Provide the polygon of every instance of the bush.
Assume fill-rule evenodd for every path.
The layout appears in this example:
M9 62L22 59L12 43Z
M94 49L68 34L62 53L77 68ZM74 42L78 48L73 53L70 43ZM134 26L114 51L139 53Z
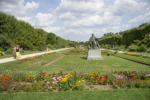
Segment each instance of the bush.
M142 45L138 47L137 51L141 52L145 52L147 49L146 45L142 44Z
M129 51L137 51L138 47L139 46L133 44L128 47Z
M122 44L120 47L121 50L124 50L125 48L124 44L123 46Z
M110 49L111 47L111 45L104 45L103 48Z
M13 48L9 48L6 52L6 54L13 54Z
M1 51L0 50L0 54L1 56L5 55L5 53Z

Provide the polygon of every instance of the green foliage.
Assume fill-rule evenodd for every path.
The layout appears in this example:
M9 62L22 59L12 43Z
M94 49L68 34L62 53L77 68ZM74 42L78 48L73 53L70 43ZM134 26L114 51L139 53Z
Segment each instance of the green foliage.
M142 41L143 43L147 45L147 47L150 47L150 32L149 34L145 36L145 37Z
M132 50L132 46L134 48L136 47L131 44L133 44L139 46L143 44L147 46L148 47L150 47L150 23L146 23L148 24L143 24L138 27L123 31L124 32L117 33L115 34L110 32L110 33L103 34L105 35L101 38L99 38L99 42L102 47L107 48L109 48L105 46L107 45L111 45L111 48L115 48L114 47L116 48L117 44L119 47L120 45L124 45L126 48L130 46ZM132 51L136 51L135 49Z
M113 34L111 35L105 36L99 39L99 44L101 45L105 45L103 47L105 48L110 48L109 45L111 46L111 49L114 45L120 45L121 44L121 40L122 36L121 35ZM107 47L107 46L108 46L109 47Z
M146 45L142 44L142 45L138 47L137 51L141 52L145 52L147 49Z
M53 33L49 33L47 36L46 43L49 44L53 44L51 45L56 44L56 35Z
M48 44L54 45L54 44L58 47L56 48L60 48L64 47L69 46L70 41L68 41L56 36L54 33L48 33L45 31L41 29L36 29L28 23L27 23L23 21L18 20L14 17L9 15L7 15L4 13L0 12L0 47L5 51L6 51L11 48L15 45L17 44L18 45L22 48L26 50L45 50Z
M128 47L129 51L137 51L138 47L137 45L132 44L132 45Z

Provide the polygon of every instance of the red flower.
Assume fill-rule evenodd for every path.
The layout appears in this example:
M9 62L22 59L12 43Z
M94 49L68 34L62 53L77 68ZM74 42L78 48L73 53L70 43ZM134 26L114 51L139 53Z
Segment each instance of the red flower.
M100 84L103 84L103 79L102 81L103 77L101 75L98 79Z
M107 80L108 79L108 75L105 75L105 79Z
M47 75L45 74L47 73L43 72L43 76Z
M132 71L131 74L137 73L136 72L136 71Z
M103 77L101 75L98 80L102 80Z
M94 79L97 79L97 76L94 76Z
M122 74L121 70L120 73L121 74Z

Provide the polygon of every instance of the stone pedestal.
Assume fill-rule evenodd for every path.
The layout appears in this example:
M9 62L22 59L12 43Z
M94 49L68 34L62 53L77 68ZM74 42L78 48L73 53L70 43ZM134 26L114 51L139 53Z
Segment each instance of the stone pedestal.
M101 52L100 49L89 49L88 52L87 60L102 60Z

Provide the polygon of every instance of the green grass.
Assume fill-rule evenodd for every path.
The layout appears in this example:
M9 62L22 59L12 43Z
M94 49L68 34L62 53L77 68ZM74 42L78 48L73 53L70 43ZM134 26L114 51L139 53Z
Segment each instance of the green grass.
M48 73L58 72L60 71L67 72L71 72L75 71L80 72L97 72L106 73L104 74L114 71L130 71L134 70L141 71L150 71L150 66L148 66L140 64L130 61L122 59L117 57L111 56L102 55L103 59L104 60L98 61L87 61L86 58L86 54L71 54L67 55L63 58L57 61L53 64L48 66L43 66L58 57L67 52L68 51L62 51L64 52L60 52L52 54L40 56L37 58L32 60L24 61L17 61L1 64L0 65L0 73L11 74L18 72L23 72L33 74L37 73L38 70L42 70ZM103 91L93 90L95 91L76 91L56 92L47 92L43 93L39 92L17 93L12 93L0 94L0 100L149 100L150 96L150 89L137 89L131 88L133 89L119 89Z
M57 92L41 93L36 92L34 93L19 93L11 94L13 93L9 94L0 94L0 100L149 100L150 98L150 89L119 89L117 90L101 91L73 91L61 92Z
M53 64L48 66L45 66L43 65L58 57L62 55L62 52L61 52L53 54L41 56L33 60L25 61L17 61L1 64L0 65L0 73L11 74L18 72L22 72L34 74L35 73L39 70L42 70L49 73L57 72L61 71L66 72L75 72L73 71L82 72L97 72L106 73L104 74L114 71L131 71L135 70L140 71L150 71L150 66L148 66L140 64L130 61L122 59L117 57L111 56L102 55L103 59L104 60L98 61L87 61L86 58L86 54L70 54L61 59Z
M123 57L133 60L141 62L148 64L150 64L150 58L139 57L125 54L117 54L117 56Z

